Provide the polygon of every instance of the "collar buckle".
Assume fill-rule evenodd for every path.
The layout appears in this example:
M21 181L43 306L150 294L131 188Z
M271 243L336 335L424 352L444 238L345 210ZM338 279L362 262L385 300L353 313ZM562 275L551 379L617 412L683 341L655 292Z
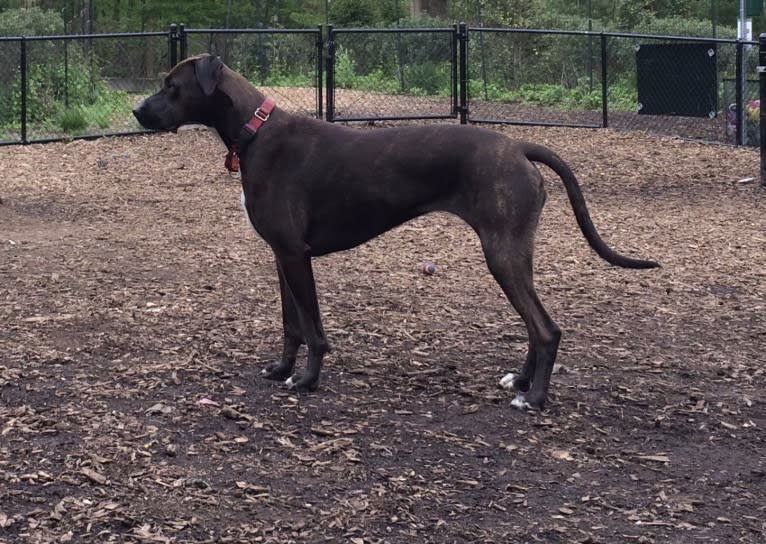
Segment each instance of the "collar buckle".
M260 107L254 111L254 117L261 121L261 122L265 122L269 119L270 115L270 112L266 113L264 113Z

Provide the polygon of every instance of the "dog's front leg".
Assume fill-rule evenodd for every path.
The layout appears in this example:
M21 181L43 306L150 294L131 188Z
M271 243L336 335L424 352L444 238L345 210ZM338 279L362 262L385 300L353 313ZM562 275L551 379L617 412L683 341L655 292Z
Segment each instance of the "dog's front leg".
M267 379L283 381L292 376L296 360L297 353L301 345L305 343L297 310L292 296L287 286L281 266L277 262L277 269L279 281L282 310L283 331L284 335L283 352L281 360L268 365L262 371L262 375Z
M523 393L529 391L534 376L536 371L536 364L537 356L535 346L530 340L528 347L528 351L525 363L520 374L508 373L500 380L499 385L506 389L514 389Z
M310 257L305 255L296 256L292 255L277 255L277 259L282 275L282 280L285 286L283 290L293 302L292 311L288 305L288 316L294 310L304 340L308 348L308 359L306 371L303 375L294 374L285 381L289 387L301 391L312 391L317 389L324 355L329 351L329 345L322 326ZM284 352L289 355L287 343ZM283 312L287 303L283 300ZM293 340L297 337L292 330Z

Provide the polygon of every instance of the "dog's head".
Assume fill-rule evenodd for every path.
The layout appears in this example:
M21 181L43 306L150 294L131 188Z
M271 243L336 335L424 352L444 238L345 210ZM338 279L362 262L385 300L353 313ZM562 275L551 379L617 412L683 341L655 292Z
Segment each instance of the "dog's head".
M144 100L133 109L133 113L141 125L149 129L174 131L183 124L199 123L211 126L222 108L222 101L230 99L218 90L225 64L217 57L208 54L189 58L177 64L164 79L163 86L158 92Z

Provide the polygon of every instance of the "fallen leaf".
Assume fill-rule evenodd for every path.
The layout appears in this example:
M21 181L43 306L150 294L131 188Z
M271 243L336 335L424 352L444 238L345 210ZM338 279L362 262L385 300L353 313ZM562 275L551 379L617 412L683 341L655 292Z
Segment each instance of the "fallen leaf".
M98 484L103 485L107 482L107 478L103 475L87 467L85 467L80 470L80 472L94 482Z
M572 461L574 460L571 454L568 450L552 450L550 455L556 459L564 461Z
M167 406L160 402L154 405L146 410L146 414L150 415L155 414L167 414L173 411L173 407Z
M11 526L14 522L14 518L9 518L7 515L2 512L0 512L0 528L7 528Z
M669 463L670 459L667 455L661 454L655 455L637 455L636 457L641 460L656 462L661 463Z

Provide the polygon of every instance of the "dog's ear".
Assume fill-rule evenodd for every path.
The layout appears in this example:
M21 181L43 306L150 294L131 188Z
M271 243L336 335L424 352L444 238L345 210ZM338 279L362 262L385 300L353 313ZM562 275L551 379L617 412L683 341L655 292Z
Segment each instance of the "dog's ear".
M205 95L208 96L212 95L219 83L223 67L223 63L217 56L209 55L205 55L196 60L194 64L195 73L198 81Z

